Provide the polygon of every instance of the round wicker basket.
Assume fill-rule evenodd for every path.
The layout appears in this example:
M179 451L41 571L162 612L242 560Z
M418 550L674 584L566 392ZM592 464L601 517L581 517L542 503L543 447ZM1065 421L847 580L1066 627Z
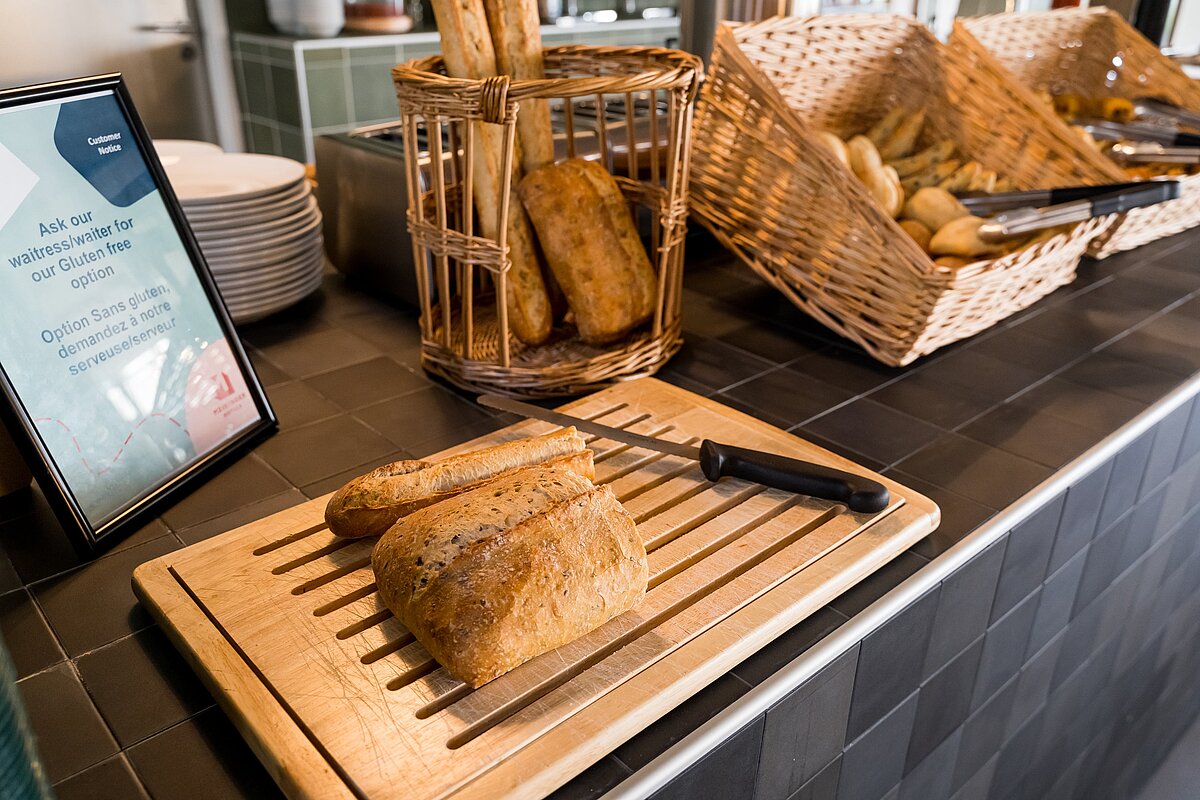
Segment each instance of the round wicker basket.
M403 128L408 175L408 215L421 302L422 357L424 368L466 389L526 397L578 395L616 382L654 374L681 345L680 312L692 107L701 77L701 62L690 54L661 48L568 46L544 49L545 80L512 80L504 76L475 80L449 78L440 56L411 61L392 70ZM512 333L505 301L510 264L508 244L485 236L477 229L470 168L480 146L479 124L503 126L502 175L512 177L516 155L516 122L521 101L548 100L555 129L556 159L593 157L613 175L650 239L649 257L658 277L656 304L650 321L619 342L601 348L582 342L569 323L559 322L546 343L528 347ZM503 186L495 230L506 231L510 186Z

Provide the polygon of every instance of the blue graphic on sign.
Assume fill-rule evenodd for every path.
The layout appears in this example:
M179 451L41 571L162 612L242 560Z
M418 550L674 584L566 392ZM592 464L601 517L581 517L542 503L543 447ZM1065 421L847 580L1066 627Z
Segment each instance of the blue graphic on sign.
M109 97L80 100L62 105L53 133L55 145L61 156L111 204L118 207L128 207L155 190L154 182L145 165L128 124L119 106Z

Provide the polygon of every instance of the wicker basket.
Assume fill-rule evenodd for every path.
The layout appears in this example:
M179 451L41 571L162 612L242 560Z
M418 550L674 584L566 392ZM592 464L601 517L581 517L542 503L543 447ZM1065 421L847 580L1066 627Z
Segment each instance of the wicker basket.
M973 39L990 51L1016 81L1031 89L1088 96L1114 96L1132 99L1150 95L1200 113L1200 86L1117 13L1104 7L1084 9L1064 9L1050 12L990 15L960 22L951 38L952 46ZM1130 212L1104 235L1093 241L1092 254L1099 258L1157 240L1200 224L1200 175L1182 178L1179 199ZM1129 180L1114 164L1108 180Z
M1028 188L1089 182L1100 159L1027 90L1011 84L987 53L945 49L917 20L898 16L858 15L775 20L718 30L713 62L696 115L691 204L701 221L754 270L810 315L889 365L903 365L952 342L981 331L1073 279L1076 263L1092 237L1111 222L1097 219L1017 253L954 270L936 265L872 199L864 185L813 139L821 128L845 136L864 131L895 105L927 110L923 144L951 137L966 156Z
M440 55L394 67L393 76L402 120L409 181L408 225L412 236L421 306L423 367L466 389L529 397L575 395L656 372L681 346L680 310L692 109L702 73L698 58L679 51L655 48L565 46L544 50L546 79L513 81L504 76L479 81L448 78ZM650 221L650 257L659 279L653 320L624 340L602 348L583 343L570 326L557 325L546 344L528 347L511 334L505 302L506 274L511 267L507 246L475 231L471 181L466 179L476 146L472 125L504 125L503 174L511 174L515 156L515 127L520 100L546 99L561 119L566 135L566 157L575 157L577 136L590 130L605 166L613 173L625 196ZM641 108L648 114L648 141L624 138L635 126L613 128L607 111L615 104L628 120ZM505 231L509 203L501 201L496 230ZM422 168L422 160L446 165L443 170ZM421 139L429 143L427 160L422 152Z

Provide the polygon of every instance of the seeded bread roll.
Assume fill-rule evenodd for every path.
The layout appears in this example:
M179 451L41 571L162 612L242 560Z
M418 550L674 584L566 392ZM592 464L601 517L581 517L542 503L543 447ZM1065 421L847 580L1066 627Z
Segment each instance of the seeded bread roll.
M572 427L450 457L438 462L406 460L388 464L351 481L336 492L327 505L325 519L334 535L353 538L382 534L402 516L470 489L509 471L532 465L550 462L564 469L591 478L594 474L591 451L587 449L583 437Z
M629 206L612 176L599 164L578 158L540 168L524 178L518 190L552 271L565 294L581 338L592 345L615 342L651 316L657 297L657 279L633 222Z
M644 545L632 519L607 486L597 488L584 476L551 467L530 467L515 472L436 505L413 513L388 530L376 545L371 559L381 600L439 663L457 677L475 688L544 652L566 644L635 606L643 596L649 576Z

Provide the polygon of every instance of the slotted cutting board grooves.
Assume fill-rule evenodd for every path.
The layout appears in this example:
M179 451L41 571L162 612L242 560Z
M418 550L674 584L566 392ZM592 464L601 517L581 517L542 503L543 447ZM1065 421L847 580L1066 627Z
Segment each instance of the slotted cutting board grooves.
M558 786L937 527L938 510L929 500L879 476L893 494L891 506L875 516L850 513L843 506L735 480L707 483L694 462L595 439L597 481L609 484L637 521L649 551L650 587L640 606L565 647L543 655L474 691L451 677L379 602L369 561L374 540L339 540L324 525L322 497L140 566L133 577L137 592L208 684L281 786L291 797L534 797ZM866 473L858 466L738 412L651 378L608 389L564 407L575 415L684 443L707 438L766 449ZM440 455L546 431L554 426L529 420Z

